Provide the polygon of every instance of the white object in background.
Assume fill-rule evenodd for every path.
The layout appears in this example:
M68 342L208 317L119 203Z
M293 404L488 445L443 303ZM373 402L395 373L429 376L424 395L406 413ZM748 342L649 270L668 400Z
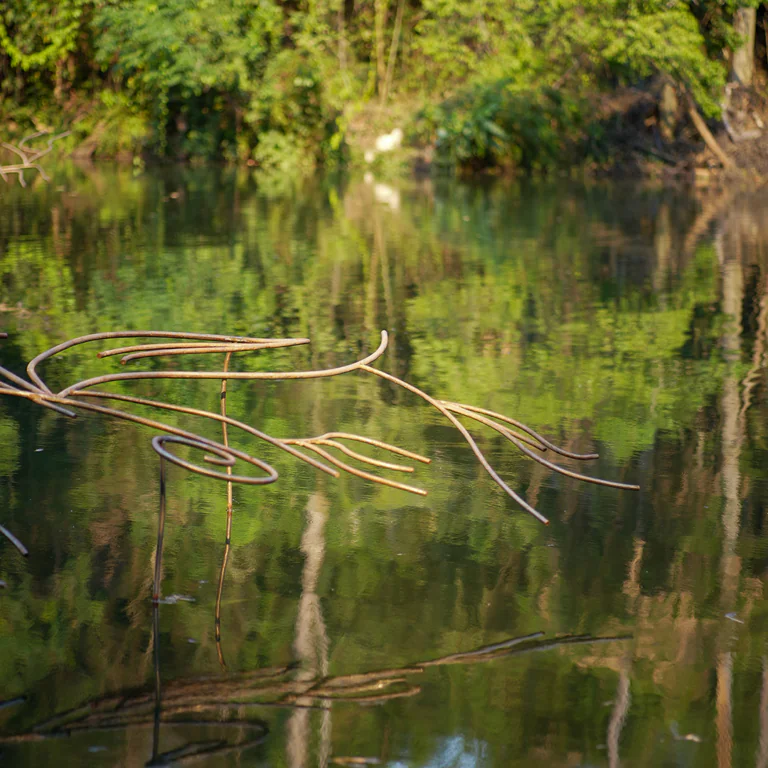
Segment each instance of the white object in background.
M382 135L377 138L375 144L376 150L379 152L388 152L398 148L402 145L402 141L404 136L403 131L399 128L395 128L391 133Z
M376 201L388 205L394 212L400 209L400 195L399 191L385 184L379 183L374 183L374 197Z

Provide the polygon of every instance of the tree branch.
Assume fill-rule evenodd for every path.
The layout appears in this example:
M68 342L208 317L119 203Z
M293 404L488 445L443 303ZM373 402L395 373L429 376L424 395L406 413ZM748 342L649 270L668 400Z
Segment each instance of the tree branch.
M46 131L38 131L25 137L16 145L6 142L0 143L2 147L18 156L23 162L4 166L0 165L0 177L3 181L8 182L7 174L17 173L20 186L26 187L26 181L24 177L24 171L30 169L37 170L43 179L48 183L49 178L37 161L52 151L54 142L69 135L72 131L67 131L50 136L45 147L37 149L25 146L28 141L46 134Z
M731 170L736 168L734 161L726 155L707 126L703 118L699 113L691 96L687 93L687 111L695 127L708 147L720 162L724 168Z

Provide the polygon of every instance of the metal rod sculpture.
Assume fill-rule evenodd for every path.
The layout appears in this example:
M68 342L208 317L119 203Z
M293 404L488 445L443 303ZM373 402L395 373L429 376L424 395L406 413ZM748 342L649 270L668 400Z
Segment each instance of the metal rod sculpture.
M75 409L98 413L134 422L160 431L164 436L153 441L153 447L161 457L193 472L232 483L262 485L276 482L279 474L268 463L230 445L226 428L235 427L276 447L334 477L339 477L340 470L369 481L425 496L423 489L366 470L345 461L341 456L375 469L406 473L414 472L412 466L387 462L359 453L349 445L370 446L409 460L429 464L430 458L372 438L343 432L330 432L319 436L287 439L274 437L225 414L226 384L228 380L292 380L330 377L358 371L378 377L417 395L435 408L460 432L483 467L497 484L526 511L545 524L549 521L506 483L492 466L461 419L469 420L494 430L527 456L556 472L575 479L620 489L637 490L640 486L589 477L560 466L539 455L548 451L570 459L585 460L597 458L597 454L577 454L558 447L521 422L490 410L435 398L417 387L373 366L387 348L388 334L382 330L380 344L374 352L350 364L327 369L300 371L243 372L229 370L232 353L291 347L310 343L306 338L272 339L209 334L141 330L88 334L59 344L38 355L27 365L28 380L0 366L0 394L24 398L69 417L76 417ZM54 393L38 373L40 364L66 350L85 343L128 338L161 339L166 341L109 348L98 353L99 359L120 354L122 364L142 359L169 356L225 353L223 370L191 371L168 370L115 373L82 380ZM222 381L222 407L219 413L133 396L93 389L97 386L119 381L147 379L211 379ZM219 442L158 421L96 403L105 400L117 401L197 416L222 423L223 441ZM166 448L166 443L184 444L203 451L206 464L226 467L223 472L185 460ZM259 475L235 475L231 469L238 459L255 467L263 473ZM24 546L0 525L0 532L8 538L26 555ZM231 526L231 485L228 494L228 531Z

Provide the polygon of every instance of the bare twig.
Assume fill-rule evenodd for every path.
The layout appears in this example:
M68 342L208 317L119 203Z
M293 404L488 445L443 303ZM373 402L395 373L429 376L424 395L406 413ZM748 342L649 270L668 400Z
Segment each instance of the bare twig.
M26 187L26 182L23 171L32 169L37 170L40 175L47 183L51 180L37 161L52 151L54 142L69 135L72 131L66 131L49 137L46 147L34 149L26 146L28 142L48 133L47 131L38 131L25 137L16 145L6 142L0 142L0 146L17 155L22 163L0 166L0 178L7 182L7 174L17 174L20 186Z

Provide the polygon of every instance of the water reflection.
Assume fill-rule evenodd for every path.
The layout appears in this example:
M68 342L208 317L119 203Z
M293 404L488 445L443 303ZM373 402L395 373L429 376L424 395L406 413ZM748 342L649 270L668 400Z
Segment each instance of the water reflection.
M293 647L300 667L296 674L296 679L303 682L326 678L328 671L329 642L320 602L316 589L325 551L324 530L328 517L328 500L320 493L315 492L309 499L306 510L306 525L301 541L301 550L304 556L301 585ZM310 721L312 698L296 699L297 708L292 714L287 726L286 735L287 739L286 752L290 768L301 768L309 764L310 730ZM331 737L331 710L329 701L322 701L323 710L320 728L317 764L323 768L327 765L330 753Z
M356 359L380 327L393 330L386 370L444 398L519 417L574 453L600 453L596 474L643 485L639 495L582 486L518 459L491 430L476 439L492 464L553 521L546 530L521 517L479 473L468 450L407 392L357 376L335 383L230 385L229 406L274 434L298 435L342 428L404 445L434 459L424 479L426 499L366 485L354 478L331 484L275 458L283 488L233 492L232 542L225 549L222 488L171 474L163 571L166 593L194 596L197 602L159 608L163 712L190 700L194 678L211 677L211 711L247 692L248 716L268 724L270 735L241 761L283 763L295 732L295 756L309 766L338 757L377 757L383 764L423 766L463 760L479 765L768 765L766 598L768 475L766 344L768 289L766 193L748 196L501 183L471 187L439 182L400 186L394 208L366 182L308 187L290 196L269 196L243 177L198 171L83 176L64 168L54 186L11 191L0 209L0 324L11 334L0 349L3 367L18 371L46 345L98 328L195 327L204 314L215 328L251 335L314 338L293 361L276 350L273 361L312 369ZM150 695L143 714L152 717L151 564L157 509L156 460L142 433L86 419L75 429L58 416L5 400L0 405L0 505L3 523L35 553L26 562L6 539L0 545L0 681L0 733L24 734L54 715L123 690ZM413 674L414 660L442 659L540 631L548 637L632 635L622 642L559 646L547 652L486 658L483 664L438 664ZM219 410L219 391L192 384L142 394ZM92 361L74 351L65 365L49 370L52 383L96 374ZM4 746L16 763L40 764L46 744ZM185 733L169 723L157 754L179 748ZM76 764L88 746L70 738L67 747ZM286 671L253 684L247 676L264 669ZM150 726L134 749L150 759ZM354 680L355 692L326 686L330 680ZM98 742L121 755L126 743Z
M540 632L397 668L329 677L329 639L316 590L325 549L324 529L328 519L328 501L320 491L310 497L307 506L307 523L301 546L305 558L294 640L296 663L279 668L258 668L243 674L178 679L163 683L163 640L160 623L161 606L179 601L156 599L162 593L162 562L165 533L166 493L164 459L160 457L161 475L151 640L154 676L151 691L130 689L87 701L36 724L28 731L0 737L0 745L29 745L85 737L89 752L116 750L114 739L109 749L93 741L101 733L123 733L131 762L154 766L243 753L264 744L271 732L267 722L253 713L277 708L291 711L286 727L286 755L290 766L342 764L381 764L379 757L332 756L332 704L373 705L420 695L422 687L411 682L424 676L426 669L457 665L485 664L514 656L572 646L623 643L631 638L578 636L547 638ZM484 759L488 746L477 742L468 752L461 737L451 738L428 765L477 765L477 759ZM621 726L619 708L629 704L625 691L609 727L609 749L615 750L618 736L611 733ZM312 758L311 716L319 709L321 716L316 758ZM220 583L215 608L217 651L222 659L220 644ZM27 696L0 703L0 710L26 704ZM151 745L131 733L152 727ZM224 579L230 542L228 535L220 573ZM146 763L141 755L152 753ZM234 735L222 739L221 732Z

